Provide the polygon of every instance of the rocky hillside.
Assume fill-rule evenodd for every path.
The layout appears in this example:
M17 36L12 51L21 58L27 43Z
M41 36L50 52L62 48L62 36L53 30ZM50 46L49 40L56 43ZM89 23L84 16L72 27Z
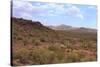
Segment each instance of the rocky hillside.
M12 65L25 65L48 64L64 63L75 62L81 62L92 61L96 61L97 59L97 48L96 50L97 42L97 35L96 33L82 32L82 33L77 31L77 32L72 31L58 30L54 30L45 26L38 21L24 20L26 19L12 17L11 19L12 21Z

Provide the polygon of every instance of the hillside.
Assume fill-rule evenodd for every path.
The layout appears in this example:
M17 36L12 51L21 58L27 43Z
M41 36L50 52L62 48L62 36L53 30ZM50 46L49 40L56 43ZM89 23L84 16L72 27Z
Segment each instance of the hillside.
M27 65L48 64L63 63L78 62L95 61L97 60L97 34L95 33L86 32L82 32L82 33L78 31L62 30L54 30L50 28L45 26L38 21L24 20L26 19L12 17L12 49L12 65Z

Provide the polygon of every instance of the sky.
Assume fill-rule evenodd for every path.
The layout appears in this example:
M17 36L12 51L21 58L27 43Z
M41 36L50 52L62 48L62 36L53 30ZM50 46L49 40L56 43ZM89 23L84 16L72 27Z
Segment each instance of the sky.
M28 20L39 21L44 25L51 25L55 26L63 24L68 25L75 27L80 27L95 28L96 30L97 26L97 6L93 5L85 5L65 3L53 3L41 2L27 1L23 1L13 0L12 12L12 16L14 17L28 19Z

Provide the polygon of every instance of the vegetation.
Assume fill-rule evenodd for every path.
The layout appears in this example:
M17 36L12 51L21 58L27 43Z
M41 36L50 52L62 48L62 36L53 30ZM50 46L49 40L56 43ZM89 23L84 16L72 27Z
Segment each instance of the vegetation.
M48 64L63 63L78 62L95 61L97 60L97 34L96 32L94 33L74 31L53 30L49 28L44 26L38 21L25 20L21 18L14 18L13 16L12 21L12 64L15 65L25 65L42 64Z

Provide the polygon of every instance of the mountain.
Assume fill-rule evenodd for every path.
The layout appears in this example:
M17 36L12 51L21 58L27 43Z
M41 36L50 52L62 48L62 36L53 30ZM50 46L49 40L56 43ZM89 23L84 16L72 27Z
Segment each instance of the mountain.
M60 24L62 25L54 26L47 26L50 28L54 30L67 30L68 32L68 30L72 31L81 32L92 32L96 33L97 31L98 30L89 28L81 27L73 27L68 25Z
M74 30L75 31L85 32L96 33L97 33L97 29L85 28L86 27L81 27Z
M96 50L97 44L97 34L95 33L90 33L85 31L85 32L80 33L79 31L67 30L55 30L43 25L40 21L34 21L28 20L21 18L12 17L11 20L12 25L11 29L11 37L12 43L11 47L12 51L12 59L11 64L15 66L30 65L47 64L65 63L74 62L96 61L97 59L97 48ZM61 25L60 28L64 29L66 28L68 29L72 28L72 27L64 25ZM81 28L82 30L84 29L82 28Z
M62 25L54 26L47 26L50 28L56 30L68 30L72 29L72 26L67 26L69 25L60 24Z

